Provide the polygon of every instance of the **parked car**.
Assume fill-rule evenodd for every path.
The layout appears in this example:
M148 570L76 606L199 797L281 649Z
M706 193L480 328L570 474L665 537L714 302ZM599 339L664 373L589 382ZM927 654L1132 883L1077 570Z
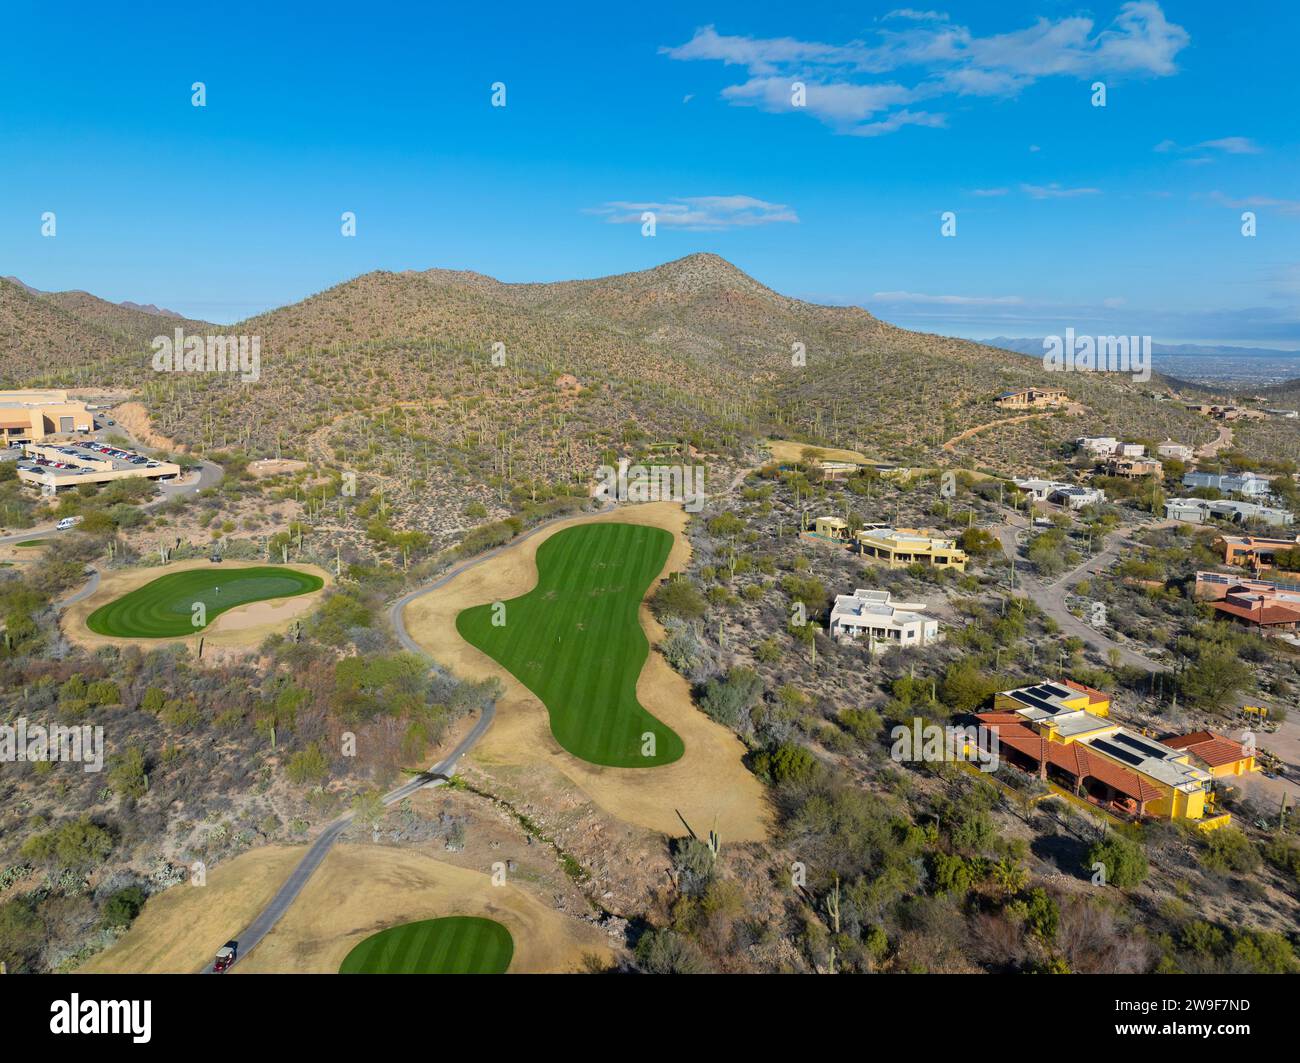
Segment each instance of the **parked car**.
M57 531L69 530L82 522L82 516L64 517L56 523L56 529Z

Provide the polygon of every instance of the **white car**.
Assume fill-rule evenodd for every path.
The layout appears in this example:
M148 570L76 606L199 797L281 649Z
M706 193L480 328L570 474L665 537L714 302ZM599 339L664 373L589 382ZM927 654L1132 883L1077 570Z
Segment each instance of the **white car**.
M68 530L79 524L82 520L82 516L64 517L56 523L56 530L61 531Z

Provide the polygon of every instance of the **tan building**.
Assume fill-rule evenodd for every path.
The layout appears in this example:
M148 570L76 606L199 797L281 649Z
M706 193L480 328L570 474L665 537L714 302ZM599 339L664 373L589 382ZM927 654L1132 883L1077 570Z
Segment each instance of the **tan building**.
M823 538L848 542L848 525L846 521L840 518L832 516L820 516L814 519L812 534Z
M969 558L952 540L930 537L914 529L884 529L859 530L855 536L858 552L884 561L891 567L905 567L915 564L938 568L951 568L963 572Z
M39 442L51 437L63 437L94 431L94 418L84 402L69 399L66 390L19 390L15 391L0 391L0 442L4 445Z
M1154 476L1158 479L1163 479L1163 467L1159 461L1143 458L1125 458L1115 457L1108 460L1104 467L1108 475L1129 479L1135 479L1147 476Z
M997 397L996 403L999 407L1017 409L1034 409L1064 405L1069 401L1066 391L1060 388L1046 388L1032 387L1003 393Z
M1223 536L1215 540L1215 546L1224 550L1224 563L1250 568L1272 568L1275 555L1279 552L1289 552L1300 548L1300 535L1290 539L1247 536Z

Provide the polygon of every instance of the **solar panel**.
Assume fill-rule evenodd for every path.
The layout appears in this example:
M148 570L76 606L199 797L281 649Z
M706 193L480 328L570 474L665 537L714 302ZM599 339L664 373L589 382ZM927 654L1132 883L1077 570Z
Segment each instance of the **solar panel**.
M1165 750L1154 743L1148 742L1138 736L1128 734L1121 732L1113 736L1115 740L1133 748L1144 752L1148 755L1158 757L1165 757Z
M1051 714L1055 714L1061 711L1060 707L1049 702L1040 697L1035 696L1025 691L1019 691L1016 695L1017 699L1034 707L1042 710Z
M1125 749L1121 748L1108 741L1099 739L1090 743L1091 748L1098 749L1124 762L1134 766L1140 765L1145 758Z

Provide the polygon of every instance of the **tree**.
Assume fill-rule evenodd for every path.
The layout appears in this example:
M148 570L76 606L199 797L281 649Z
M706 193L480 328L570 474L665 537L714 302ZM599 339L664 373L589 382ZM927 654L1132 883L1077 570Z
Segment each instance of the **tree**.
M113 848L113 840L109 832L93 823L88 815L68 822L53 830L30 836L20 850L23 858L75 872L85 872L102 862Z
M1179 683L1186 696L1197 704L1207 708L1218 709L1235 697L1250 679L1251 669L1237 654L1227 647L1212 646L1203 648L1192 665L1183 674Z
M1093 844L1088 853L1087 862L1089 871L1098 863L1103 864L1106 883L1121 889L1132 889L1144 880L1148 871L1147 857L1140 843L1112 831L1103 839Z
M382 795L378 790L372 789L358 795L354 799L352 805L354 820L364 827L372 829L383 819L387 807L383 804Z
M1000 544L996 536L983 529L971 526L963 530L958 540L960 548L970 556L984 556L1000 550Z

